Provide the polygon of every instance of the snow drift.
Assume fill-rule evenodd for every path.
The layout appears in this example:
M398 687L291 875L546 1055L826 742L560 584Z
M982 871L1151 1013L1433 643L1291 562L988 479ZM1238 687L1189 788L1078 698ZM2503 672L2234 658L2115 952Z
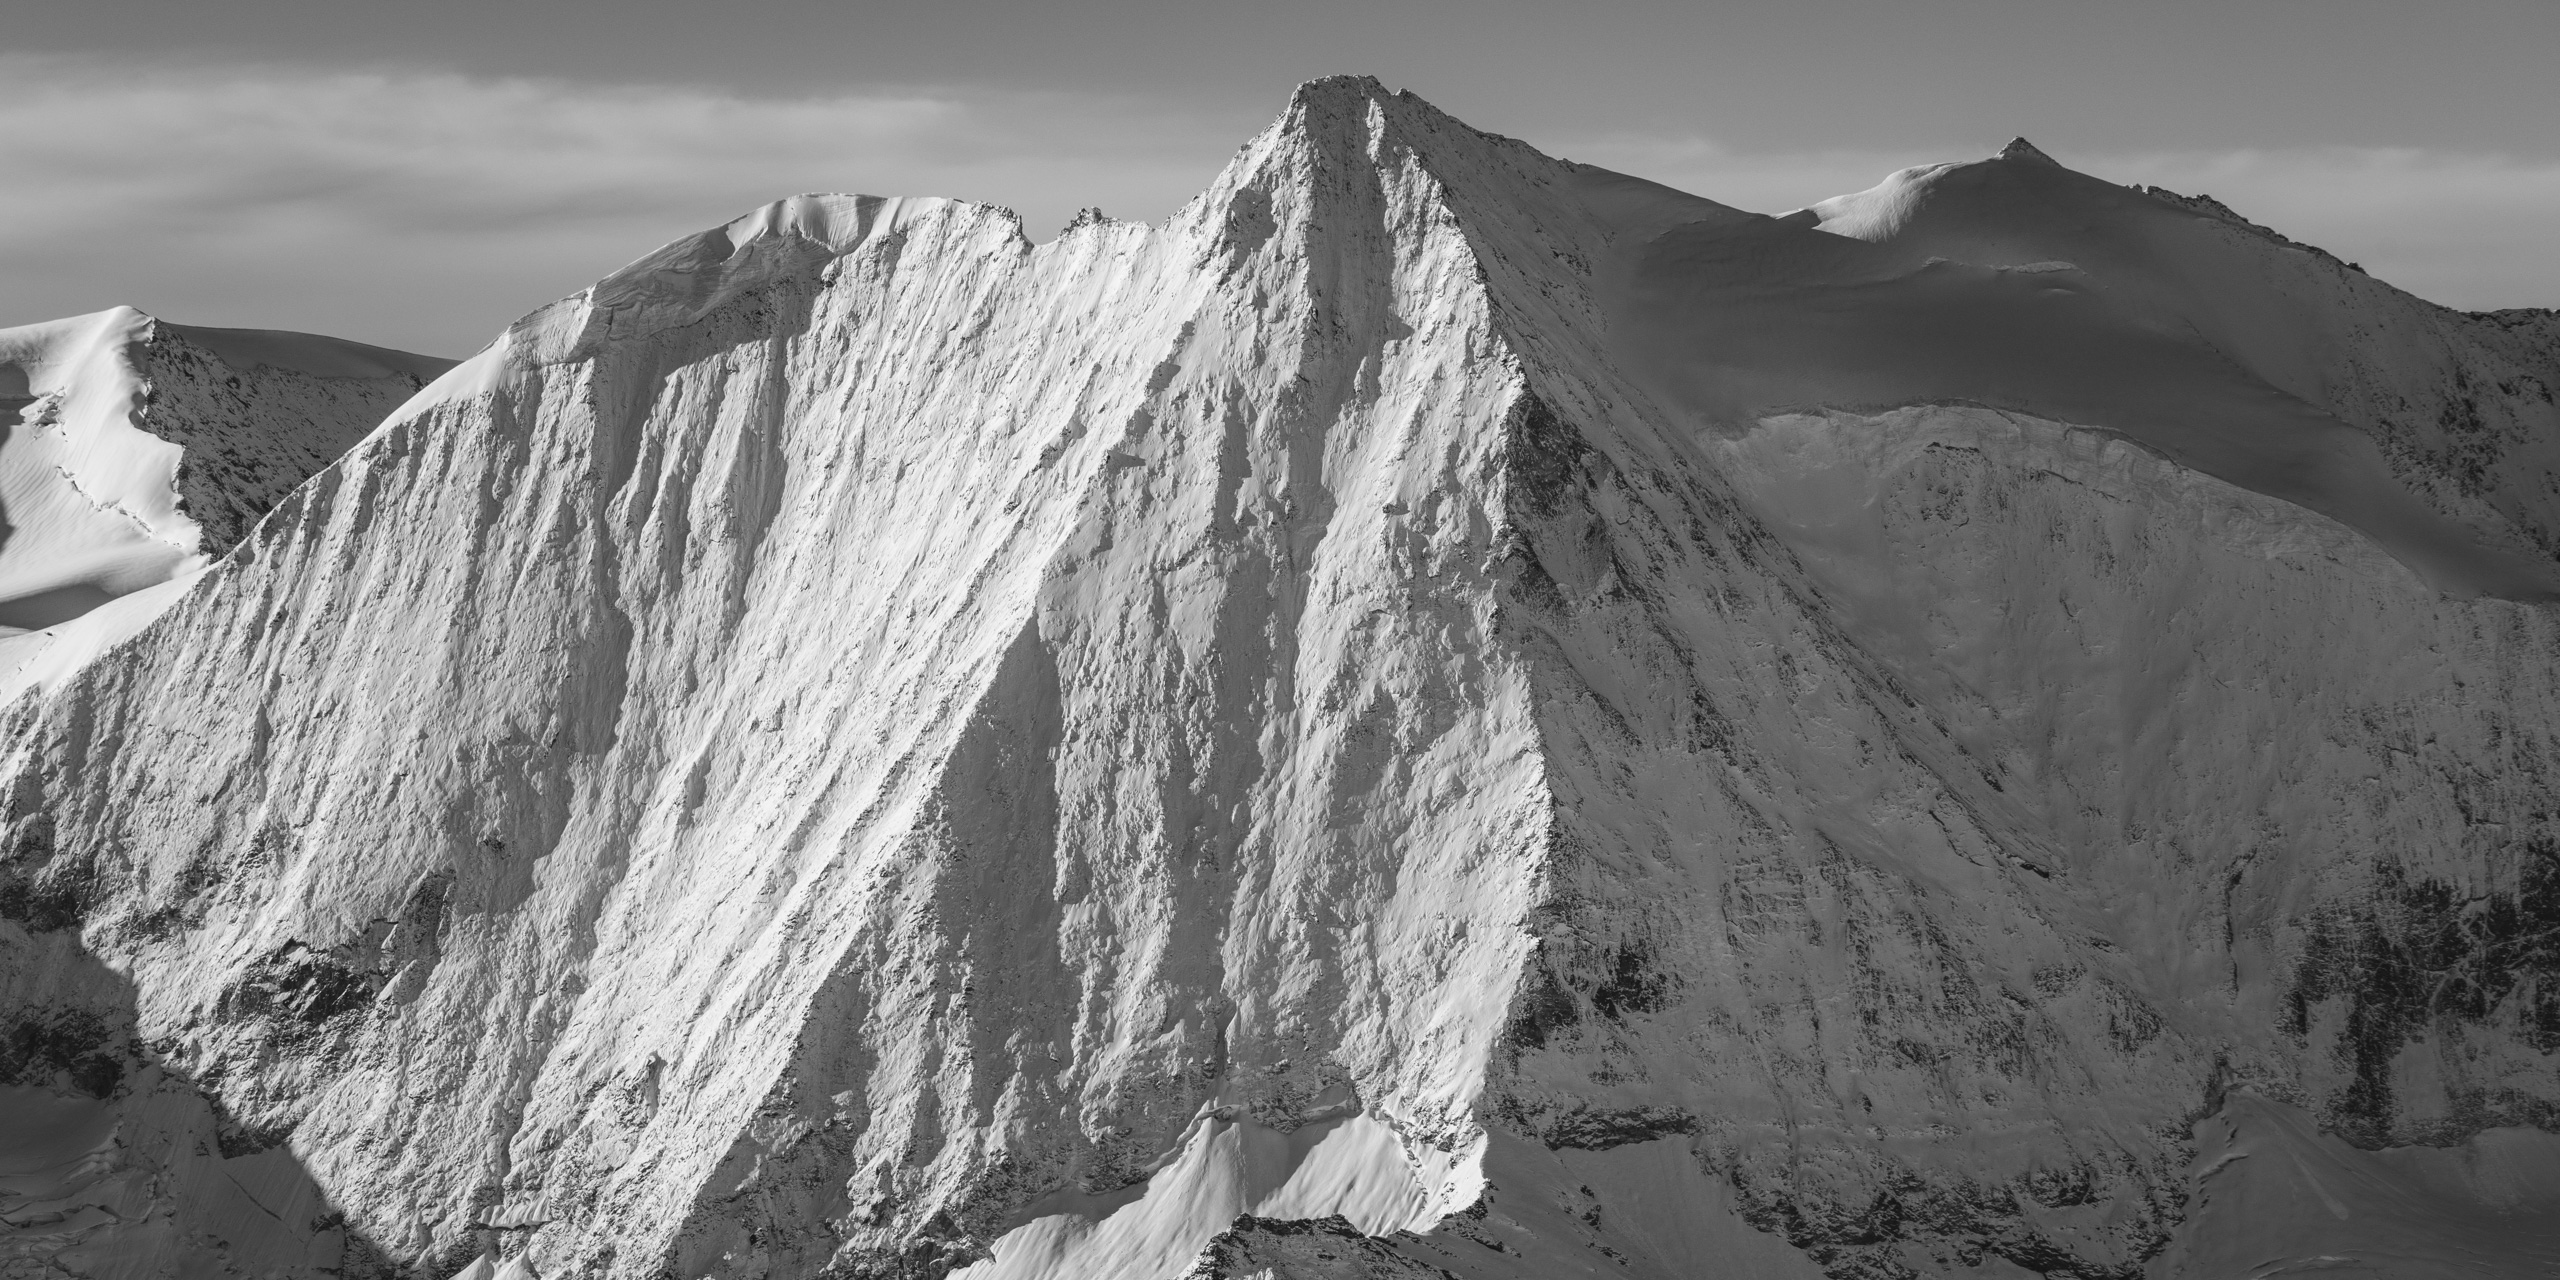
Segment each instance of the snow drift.
M1006 211L948 201L804 196L671 246L513 327L305 484L145 630L9 712L7 915L23 1083L90 1081L102 1105L190 1081L225 1160L289 1156L334 1214L309 1266L612 1276L1682 1276L1714 1258L1749 1276L2207 1275L2243 1243L2538 1265L2548 1233L2429 1233L2430 1214L2529 1224L2560 1098L2560 835L2553 830L2559 324L2437 309L2219 210L2076 176L2023 145L1778 219L1745 213L1478 133L1371 81L1318 81L1164 227L1089 219L1036 246ZM2338 1245L2292 1218L2388 1204L2378 1245ZM2276 1161L2359 1183L2295 1195Z

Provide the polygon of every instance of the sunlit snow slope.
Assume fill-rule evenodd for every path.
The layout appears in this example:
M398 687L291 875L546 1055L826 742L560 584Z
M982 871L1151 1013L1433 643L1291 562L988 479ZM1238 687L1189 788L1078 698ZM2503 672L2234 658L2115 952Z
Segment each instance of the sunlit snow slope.
M0 331L0 566L0 695L52 678L143 623L198 569L230 548L284 494L333 459L451 362L312 335L175 325L119 307L106 312Z
M1164 227L1086 220L1035 246L1008 212L950 201L803 196L670 246L514 327L309 481L141 633L8 713L6 914L20 1085L130 1111L144 1089L200 1089L222 1159L284 1159L323 1197L303 1268L637 1277L2229 1276L2232 1266L2528 1276L2551 1262L2543 1173L2560 1161L2560 833L2555 833L2560 323L2437 309L2207 204L2109 187L2019 146L1778 219L1744 213L1478 133L1371 81L1318 81ZM195 1258L185 1232L118 1256Z

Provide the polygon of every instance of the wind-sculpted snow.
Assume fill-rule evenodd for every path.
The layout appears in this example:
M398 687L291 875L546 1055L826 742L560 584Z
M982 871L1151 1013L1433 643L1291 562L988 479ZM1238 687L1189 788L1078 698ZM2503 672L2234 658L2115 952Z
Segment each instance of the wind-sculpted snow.
M2552 356L2541 329L2444 313L2217 214L2125 192L2174 260L2191 231L2260 271L2209 295L2071 284L2054 303L2030 263L1957 257L1928 180L1906 177L1893 216L1769 219L1537 154L1362 80L1319 81L1165 227L1085 220L1036 247L1006 211L949 201L803 196L668 248L515 326L297 491L148 629L12 713L6 945L129 974L134 1048L48 1051L60 1077L133 1056L208 1093L230 1149L290 1151L369 1257L423 1275L1162 1277L1693 1275L1706 1257L1750 1275L2197 1274L2234 1254L2232 1205L2312 1204L2192 1163L2248 1151L2414 1180L2372 1204L2520 1205L2518 1185L2359 1148L2459 1143L2522 1171L2553 1157L2552 1000L2554 629L2546 594ZM1965 327L1944 366L1866 361L1914 326ZM2275 296L2319 321L2283 349L2235 317ZM2383 1247L2434 1258L2450 1236L2390 1232ZM2455 387L2478 425L2420 418Z
M281 497L341 453L450 362L306 334L177 326L119 307L99 314L0 331L0 413L9 423L0 445L0 700L55 680L143 625L207 562L227 551Z

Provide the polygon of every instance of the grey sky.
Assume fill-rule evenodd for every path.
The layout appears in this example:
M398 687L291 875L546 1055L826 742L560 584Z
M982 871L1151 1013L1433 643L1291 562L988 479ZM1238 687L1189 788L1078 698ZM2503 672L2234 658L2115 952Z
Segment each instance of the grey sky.
M1014 205L1043 234L1081 204L1154 220L1199 188L1302 78L1344 71L1371 72L1479 126L1746 206L1776 211L1867 184L1899 165L1986 153L2020 132L2072 165L2113 179L2201 189L2427 296L2459 306L2560 304L2560 5L2544 0L2385 4L2349 0L1704 4L1345 3L825 4L812 0L479 2L24 0L11 8L0 78L0 324L130 303L188 322L307 328L447 354L466 352L507 320L662 242L776 196L813 188L956 195Z

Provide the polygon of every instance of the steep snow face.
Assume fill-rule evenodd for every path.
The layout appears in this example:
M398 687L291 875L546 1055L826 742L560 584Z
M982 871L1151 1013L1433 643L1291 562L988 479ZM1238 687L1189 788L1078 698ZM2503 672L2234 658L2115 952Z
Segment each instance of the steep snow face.
M304 334L178 326L120 307L93 315L0 331L0 414L10 425L0 448L0 699L53 679L142 625L175 593L169 588L230 548L286 492L325 465L450 362Z
M1686 1277L1711 1257L1753 1275L2211 1274L2244 1219L2199 1203L2296 1204L2290 1183L2223 1180L2318 1152L2392 1183L2391 1204L2515 1207L2554 1109L2556 637L2531 468L2552 444L2533 389L2560 378L2536 321L2454 318L2221 216L2129 192L2126 218L2186 218L2265 279L2341 276L2298 367L2235 347L2257 294L2040 281L2152 266L1954 258L1962 166L1901 178L1887 213L1765 219L1478 133L1368 81L1319 81L1164 228L1089 221L1036 248L1004 211L946 201L804 196L671 246L518 324L306 484L143 633L13 713L2 947L120 974L144 1070L203 1084L229 1150L290 1151L368 1249L427 1274L734 1275ZM2492 426L2427 435L2405 415L2450 385ZM63 1030L40 1064L69 1078L110 1055ZM2091 202L2056 236L2138 240ZM1995 161L2081 200L2047 160L2015 150ZM2389 1231L2379 1249L2443 1257L2443 1236ZM2433 335L2408 359L2369 327Z
M1503 1026L1549 822L1521 671L1491 640L1506 434L1522 395L1435 179L1389 149L1367 93L1311 95L1166 230L1090 224L1035 250L1002 211L945 202L811 197L673 247L524 322L300 491L151 634L60 691L31 726L23 762L21 811L60 814L46 873L132 906L96 911L88 944L135 966L140 1025L174 1066L210 1080L241 1132L282 1136L383 1248L454 1267L497 1242L555 1269L738 1274L965 1258L1011 1228L1126 1195L1158 1168L1212 1169L1230 1136L1258 1152L1240 1203L1416 1226L1473 1201L1483 1069ZM1135 1248L1176 1268L1236 1210L1206 1192ZM184 741L195 763L162 772L126 751Z

